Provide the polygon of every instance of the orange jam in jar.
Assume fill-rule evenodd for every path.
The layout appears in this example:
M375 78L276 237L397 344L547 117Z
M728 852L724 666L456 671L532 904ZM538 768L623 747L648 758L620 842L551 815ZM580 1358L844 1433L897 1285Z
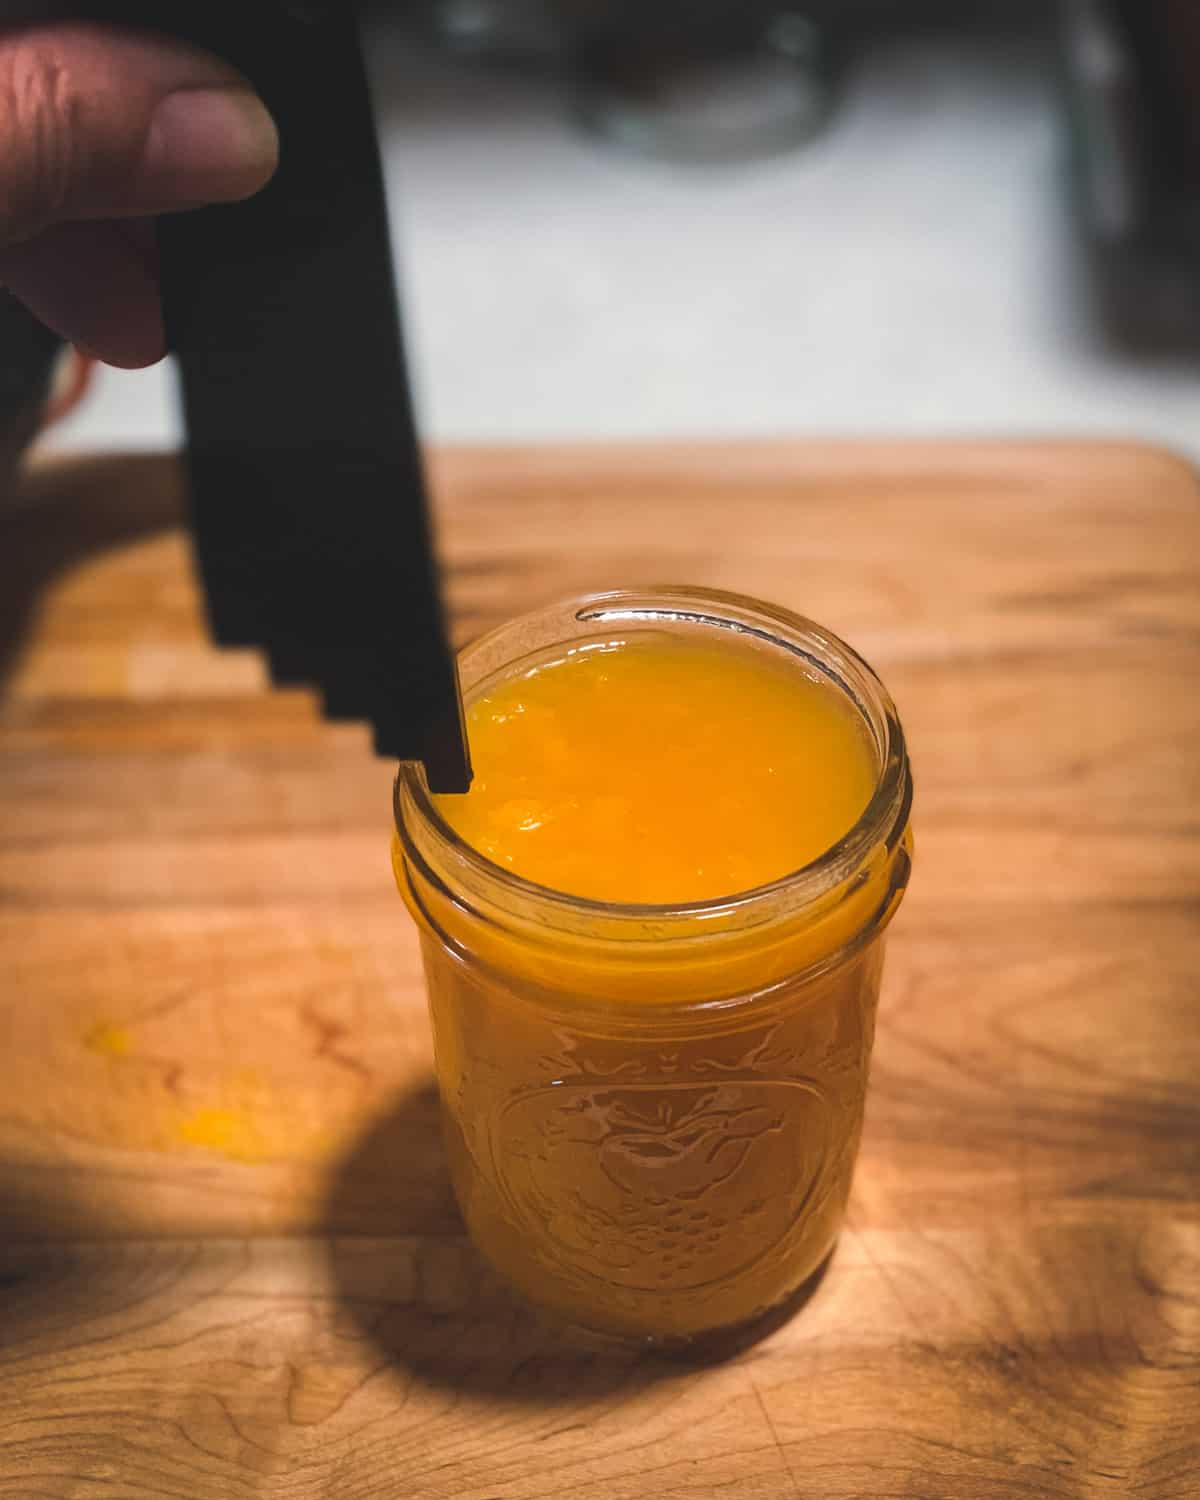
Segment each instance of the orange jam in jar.
M418 767L403 765L396 786L395 874L420 927L452 1178L473 1240L504 1276L530 1298L585 1326L649 1340L676 1341L751 1324L793 1295L829 1254L843 1215L860 1135L885 930L908 881L911 782L902 733L887 691L851 649L807 620L745 599L696 590L597 595L511 622L464 651L460 662L476 781L466 797L431 797Z

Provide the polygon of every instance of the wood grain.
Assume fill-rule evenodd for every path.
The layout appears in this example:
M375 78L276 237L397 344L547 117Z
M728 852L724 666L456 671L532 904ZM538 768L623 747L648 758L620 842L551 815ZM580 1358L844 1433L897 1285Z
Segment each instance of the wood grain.
M802 609L851 639L885 675L907 723L917 774L918 873L891 942L864 1148L847 1231L828 1272L801 1314L754 1348L710 1368L687 1367L557 1328L516 1305L473 1256L452 1203L438 1136L417 951L388 873L389 769L370 758L364 730L324 726L303 693L268 694L257 659L208 647L180 524L177 472L162 458L46 464L0 529L0 1496L630 1500L636 1497L1146 1497L1180 1500L1200 1493L1200 495L1189 469L1160 452L1113 445L778 445L446 451L432 463L456 628L463 639L520 609L583 588L674 581L740 589Z

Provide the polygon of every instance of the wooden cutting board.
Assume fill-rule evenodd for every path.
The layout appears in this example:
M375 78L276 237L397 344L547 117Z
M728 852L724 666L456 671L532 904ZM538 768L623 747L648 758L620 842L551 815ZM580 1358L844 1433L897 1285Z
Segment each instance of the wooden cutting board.
M889 682L907 724L917 773L917 873L891 942L866 1134L848 1228L818 1293L791 1323L734 1361L698 1369L564 1333L517 1305L474 1258L451 1200L437 1129L417 946L388 873L390 768L370 758L364 730L323 726L302 694L268 694L257 660L208 647L181 529L177 472L164 458L45 465L0 537L0 1497L567 1500L727 1497L1195 1498L1200 1487L1200 495L1193 472L1161 452L1113 445L775 445L460 450L435 457L441 536L459 635L579 589L674 580L755 593L810 613L858 645Z

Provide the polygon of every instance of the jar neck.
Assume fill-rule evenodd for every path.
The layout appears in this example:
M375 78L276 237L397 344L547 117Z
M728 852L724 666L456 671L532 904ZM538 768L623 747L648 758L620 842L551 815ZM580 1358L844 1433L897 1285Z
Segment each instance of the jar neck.
M459 664L465 692L504 673L526 668L531 652L604 631L670 627L747 632L798 659L798 667L821 672L861 715L874 748L878 773L872 799L853 828L820 858L777 881L717 900L675 905L625 905L587 900L533 884L492 862L464 842L441 816L416 765L402 765L395 787L397 877L416 918L438 941L465 958L548 988L576 993L585 985L607 1000L653 996L655 974L669 975L672 1002L720 1003L838 963L882 930L899 903L908 877L911 779L903 735L890 697L869 667L843 642L805 619L737 597L701 591L662 590L650 595L628 593L594 596L502 628L463 653Z

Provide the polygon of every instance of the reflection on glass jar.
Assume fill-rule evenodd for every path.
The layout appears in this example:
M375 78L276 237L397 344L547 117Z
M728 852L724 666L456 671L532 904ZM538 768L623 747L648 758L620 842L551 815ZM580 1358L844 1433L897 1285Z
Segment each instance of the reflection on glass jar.
M594 902L530 884L474 852L444 820L415 768L403 767L397 782L395 864L399 884L420 926L452 1178L471 1234L484 1255L525 1295L580 1324L638 1338L673 1341L747 1325L787 1300L828 1256L845 1208L860 1136L886 926L908 881L911 783L902 735L888 696L866 665L834 637L798 617L732 596L662 590L581 600L507 625L464 653L461 664L466 699L570 643L646 630L737 636L845 695L866 727L879 774L868 807L843 839L802 869L738 895L673 907Z

